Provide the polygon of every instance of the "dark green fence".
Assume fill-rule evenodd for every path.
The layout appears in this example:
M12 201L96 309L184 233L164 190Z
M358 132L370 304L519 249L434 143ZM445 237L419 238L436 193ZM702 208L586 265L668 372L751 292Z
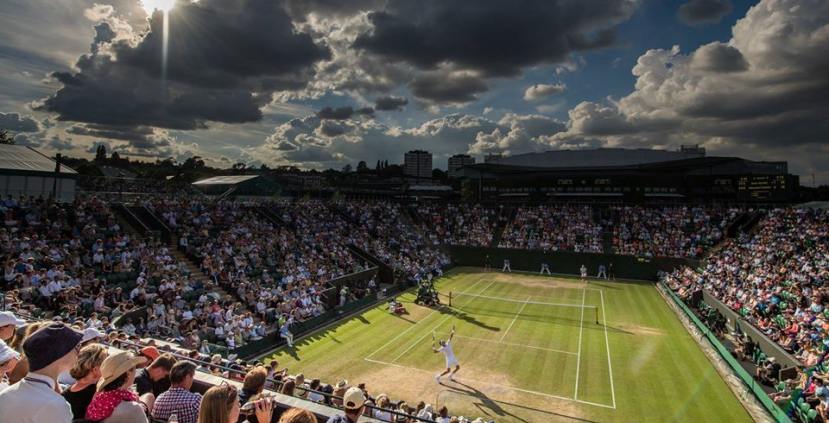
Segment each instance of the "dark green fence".
M762 387L740 364L717 338L714 333L709 330L672 290L663 283L659 282L661 288L670 296L673 301L688 317L693 323L704 335L709 342L728 365L735 375L763 406L777 422L791 423L791 420L783 410L773 402L765 392Z
M321 327L331 323L355 311L371 305L377 301L376 294L371 294L363 298L346 304L342 307L327 311L319 316L294 324L291 329L292 333L298 337L311 332ZM284 342L277 332L269 334L260 340L248 343L232 351L243 359L249 359L273 349L278 346L284 344Z
M683 265L698 267L698 261L694 260L677 258L652 258L607 254L564 252L546 252L538 250L531 250L479 247L448 246L447 249L455 265L482 267L487 264L487 254L489 258L489 264L496 269L502 269L504 259L510 259L512 270L539 272L542 263L548 263L552 273L579 275L581 264L586 266L591 277L596 276L599 265L609 266L611 262L616 278L646 280L655 280L659 271L669 272Z

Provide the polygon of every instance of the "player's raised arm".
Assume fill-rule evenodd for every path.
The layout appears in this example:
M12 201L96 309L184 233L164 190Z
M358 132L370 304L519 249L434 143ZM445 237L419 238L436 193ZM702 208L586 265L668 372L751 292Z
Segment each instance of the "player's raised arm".
M452 341L453 338L455 333L455 330L454 325L449 335L448 341Z

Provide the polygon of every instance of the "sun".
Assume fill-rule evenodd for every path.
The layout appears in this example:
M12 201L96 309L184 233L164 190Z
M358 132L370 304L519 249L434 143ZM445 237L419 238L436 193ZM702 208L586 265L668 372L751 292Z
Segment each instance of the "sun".
M169 12L174 6L177 0L139 0L143 8L148 14L152 14L156 10L164 12Z

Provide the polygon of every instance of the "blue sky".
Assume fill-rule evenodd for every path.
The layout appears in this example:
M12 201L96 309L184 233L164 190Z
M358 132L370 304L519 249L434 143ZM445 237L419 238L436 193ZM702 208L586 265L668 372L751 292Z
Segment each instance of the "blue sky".
M506 1L312 0L257 1L179 0L170 12L169 74L161 76L163 14L136 0L88 1L7 0L0 5L0 126L12 132L18 141L49 152L88 156L99 143L126 155L149 158L204 156L210 163L225 167L237 162L323 168L376 160L402 161L403 152L418 147L435 152L435 165L443 167L449 154L519 153L567 148L625 147L674 149L683 144L702 144L711 154L736 155L759 160L789 160L793 171L829 182L825 160L829 80L817 69L826 69L829 5L819 0L676 0ZM392 96L397 110L380 110L375 100Z

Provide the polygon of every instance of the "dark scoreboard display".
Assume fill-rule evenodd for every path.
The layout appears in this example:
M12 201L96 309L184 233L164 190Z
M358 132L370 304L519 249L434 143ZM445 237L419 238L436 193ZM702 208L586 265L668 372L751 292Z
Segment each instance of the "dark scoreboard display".
M741 176L737 178L737 189L738 197L748 200L775 200L787 197L794 188L791 184L792 183L786 175L749 175L745 176Z

